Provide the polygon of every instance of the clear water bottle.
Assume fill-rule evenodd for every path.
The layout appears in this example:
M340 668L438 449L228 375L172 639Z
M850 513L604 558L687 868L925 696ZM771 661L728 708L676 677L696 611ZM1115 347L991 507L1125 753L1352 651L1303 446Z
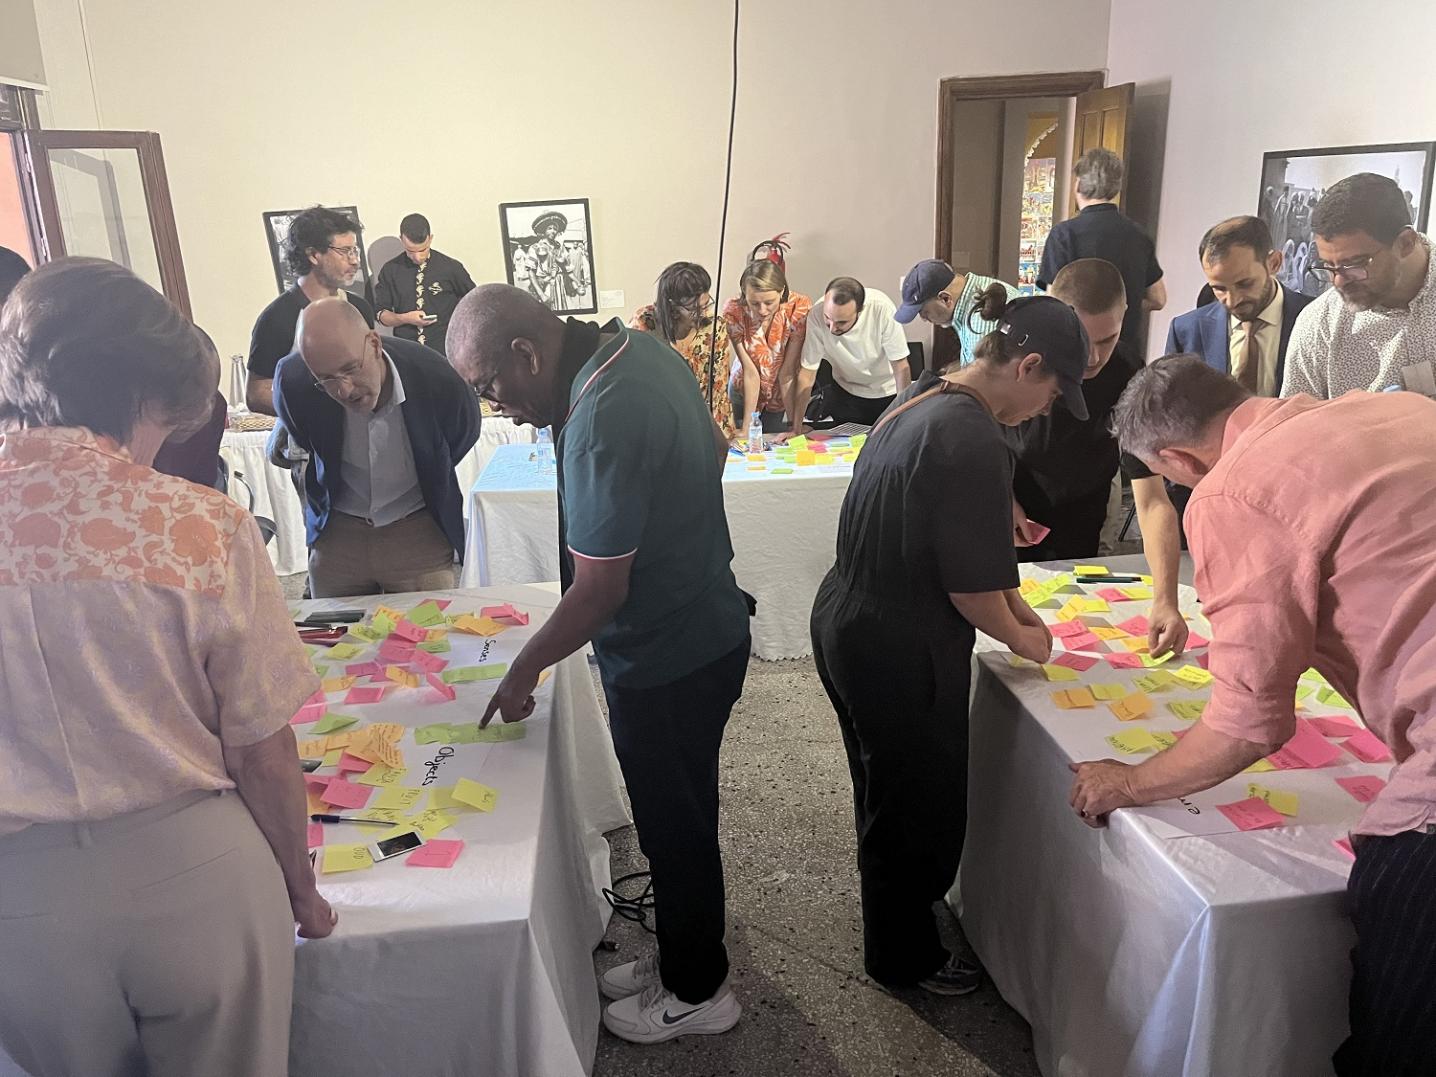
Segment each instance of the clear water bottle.
M536 437L536 457L540 474L546 476L554 475L556 471L555 465L554 448L550 427L539 428Z
M751 418L748 433L748 453L760 453L764 451L762 418L760 412L753 412Z

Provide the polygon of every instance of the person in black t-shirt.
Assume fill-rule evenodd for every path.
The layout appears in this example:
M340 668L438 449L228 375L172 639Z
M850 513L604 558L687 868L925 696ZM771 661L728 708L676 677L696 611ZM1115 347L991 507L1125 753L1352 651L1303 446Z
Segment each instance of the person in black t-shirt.
M1017 591L1019 579L1012 532L1011 455L1000 431L1049 410L1059 396L1076 415L1087 417L1081 382L1090 346L1074 310L1049 296L1014 299L998 283L983 293L978 309L1000 327L979 341L973 363L940 377L929 371L900 394L869 435L839 515L836 563L820 586L810 618L816 665L842 731L854 785L866 971L888 986L917 985L937 995L965 994L980 985L981 971L944 950L930 906L949 890L958 867L966 822L967 726L972 650L979 629L1029 660L1047 662L1053 645L1048 629Z
M374 311L362 297L345 291L360 270L361 226L347 215L316 205L294 217L285 241L284 255L292 272L299 274L296 284L269 304L257 319L253 329L247 366L246 403L251 411L274 415L272 384L278 361L295 350L295 331L300 311L313 300L341 295L354 305L372 329L374 322Z
M380 271L375 288L375 301L379 323L394 329L394 335L415 341L444 355L448 323L459 300L476 286L462 263L432 248L432 235L428 220L422 214L408 214L401 223L400 233L404 251L385 264Z

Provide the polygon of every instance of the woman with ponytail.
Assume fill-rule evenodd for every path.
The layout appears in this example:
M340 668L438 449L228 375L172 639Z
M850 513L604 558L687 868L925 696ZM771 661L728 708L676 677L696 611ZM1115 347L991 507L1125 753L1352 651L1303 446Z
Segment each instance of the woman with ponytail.
M813 303L808 296L790 292L786 276L784 252L788 247L783 234L756 246L740 281L740 296L728 302L722 311L739 364L730 385L734 417L741 432L745 433L754 413L760 413L764 431L776 433L787 429L785 414L794 404L796 374L806 334L806 319Z

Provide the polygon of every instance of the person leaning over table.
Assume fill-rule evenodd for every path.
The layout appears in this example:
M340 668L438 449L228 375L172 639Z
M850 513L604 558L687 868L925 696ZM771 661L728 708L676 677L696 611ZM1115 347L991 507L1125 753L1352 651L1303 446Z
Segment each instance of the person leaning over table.
M1211 699L1197 724L1173 747L1134 767L1112 760L1077 763L1070 804L1089 825L1100 826L1115 809L1183 796L1229 779L1282 745L1296 731L1293 700L1300 673L1312 665L1349 701L1397 760L1396 768L1352 832L1356 861L1348 883L1355 930L1349 1037L1334 1056L1337 1074L1376 1077L1429 1075L1436 1055L1436 819L1436 513L1431 496L1431 475L1436 472L1436 403L1415 393L1350 393L1328 403L1306 396L1263 400L1192 355L1160 359L1135 378L1116 408L1115 426L1122 444L1161 476L1194 487L1186 517L1197 582L1214 635L1210 651Z
M326 937L337 919L316 889L304 837L305 796L289 719L317 686L253 519L223 494L154 471L149 464L164 439L202 425L219 379L219 356L176 308L132 273L110 261L67 257L40 267L21 282L0 314L0 545L0 714L0 760L0 969L0 1045L27 1073L81 1077L121 1073L273 1076L287 1071L295 923L306 938Z
M727 389L729 359L728 326L725 319L714 317L710 275L703 267L691 262L677 262L666 267L658 278L655 302L639 308L631 318L630 327L650 333L667 343L683 358L693 373L705 398L710 397L714 420L729 439L737 437L739 432L733 416L731 397Z
M518 423L554 427L557 452L559 527L563 597L551 617L515 658L482 720L519 721L532 713L538 674L592 640L608 705L611 734L631 801L639 841L653 874L658 952L604 973L605 1027L630 1042L653 1043L692 1033L722 1033L738 1022L742 1009L728 982L722 863L718 840L718 754L731 709L741 694L750 650L749 601L736 585L720 482L728 441L715 423L690 371L654 336L624 328L616 319L604 326L556 316L534 297L514 287L483 285L460 302L449 331L449 360L476 392Z
M965 994L980 985L981 969L945 951L931 907L949 890L959 865L967 817L967 717L975 632L980 630L1029 660L1044 662L1051 656L1052 634L1017 591L1019 577L1011 530L1012 458L1001 431L1046 412L1059 397L1079 420L1088 417L1081 384L1091 346L1074 310L1058 300L1044 296L1009 301L997 283L982 296L977 309L998 327L979 344L974 362L941 377L929 371L903 393L873 429L855 468L838 523L837 559L820 586L810 618L816 668L838 718L853 779L866 970L875 981L893 987L919 986L938 995Z
M940 259L926 259L916 264L903 279L901 291L902 302L895 311L895 320L904 326L918 317L935 326L953 329L957 337L960 349L958 365L966 365L974 360L976 346L997 326L978 312L983 296L995 285L1000 284L1009 300L1017 298L1021 293L1012 285L968 271L958 272Z
M764 245L759 245L740 279L740 297L728 301L722 311L732 345L739 362L729 390L740 435L746 438L753 413L759 413L765 433L780 433L786 428L785 416L793 410L796 373L806 337L808 314L813 304L808 296L789 291L781 245L774 243L766 257L757 257Z

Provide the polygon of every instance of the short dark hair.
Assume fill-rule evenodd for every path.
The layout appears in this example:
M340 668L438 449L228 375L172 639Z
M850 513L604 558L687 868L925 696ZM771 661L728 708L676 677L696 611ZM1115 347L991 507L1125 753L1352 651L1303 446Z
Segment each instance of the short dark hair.
M1364 232L1381 243L1389 245L1406 229L1412 227L1411 210L1399 186L1389 178L1371 173L1359 173L1341 180L1326 191L1313 212L1311 220L1312 232L1324 239L1356 232Z
M1096 258L1083 258L1070 262L1057 273L1048 289L1048 293L1082 313L1093 315L1103 314L1127 302L1125 286L1120 271L1110 262Z
M401 222L400 229L402 237L413 243L421 243L430 237L431 233L430 223L422 214L412 213L405 216Z
M146 412L189 431L209 416L219 377L219 361L212 345L171 302L129 270L109 260L71 257L51 261L23 277L0 313L0 421L17 421L30 426L75 426L128 443L137 420Z
M1203 236L1199 244L1199 262L1220 261L1228 255L1233 247L1244 246L1252 250L1257 259L1265 259L1273 248L1272 234L1267 223L1257 216L1243 215L1226 219L1211 227Z
M307 274L312 267L308 257L310 251L321 253L330 246L334 237L347 233L353 233L358 237L362 231L360 223L345 214L322 206L314 206L303 211L292 220L284 247L285 259L291 271L300 276Z
M676 262L665 268L657 280L654 316L660 337L671 344L676 338L675 322L672 306L693 300L711 289L711 276L702 266L691 262Z
M858 312L862 311L865 301L865 288L858 279L848 276L840 276L830 281L824 290L824 294L831 294L834 301L840 305L855 303Z
M1108 149L1098 147L1086 151L1075 164L1074 173L1078 193L1086 198L1098 200L1110 200L1116 198L1120 192L1124 175L1124 166L1120 156Z
M21 255L10 249L0 245L0 308L4 305L7 298L23 276L30 272L31 267Z
M1159 359L1146 366L1133 377L1114 408L1111 428L1125 451L1145 461L1153 460L1162 449L1196 443L1215 418L1253 395L1233 378L1208 365L1201 357L1189 354L1174 354Z

